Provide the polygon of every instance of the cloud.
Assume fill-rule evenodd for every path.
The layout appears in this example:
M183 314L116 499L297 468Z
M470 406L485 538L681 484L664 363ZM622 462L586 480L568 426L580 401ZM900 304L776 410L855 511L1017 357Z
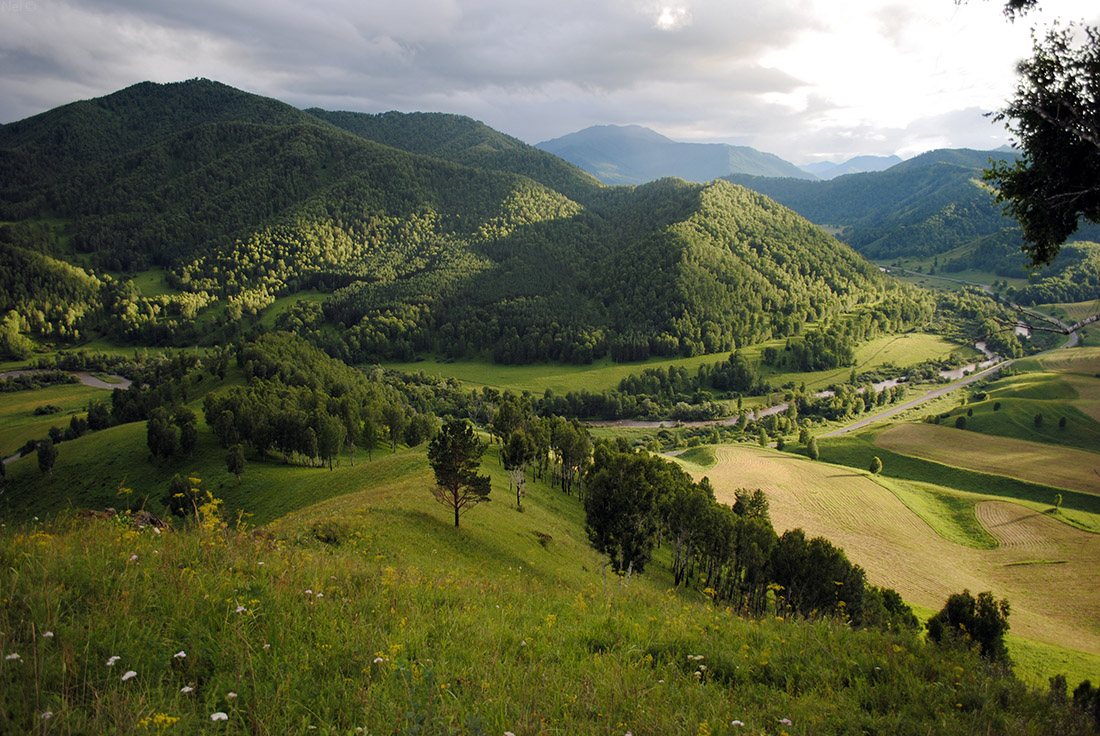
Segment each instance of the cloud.
M170 81L202 76L297 105L365 111L434 110L466 114L532 143L599 123L639 123L680 139L737 141L796 160L843 147L849 153L892 153L891 145L912 146L923 140L973 140L993 126L952 112L1000 100L993 78L1010 87L1015 52L1000 51L1004 22L995 2L949 3L938 13L894 0L873 0L842 6L828 0L774 0L768 3L721 0L560 0L554 3L518 3L513 0L327 0L309 3L286 0L194 0L156 4L143 0L14 0L0 5L0 121L15 120L76 99L102 95L143 80Z

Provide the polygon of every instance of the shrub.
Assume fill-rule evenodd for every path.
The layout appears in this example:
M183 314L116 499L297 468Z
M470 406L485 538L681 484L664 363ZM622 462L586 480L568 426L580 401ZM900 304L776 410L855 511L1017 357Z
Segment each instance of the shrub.
M880 473L883 468L883 464L881 460L878 456L874 456L871 461L869 467L870 472L876 475Z
M965 429L967 424L967 418L961 415L955 419L955 427L959 429Z
M981 592L976 600L967 590L949 597L943 609L926 623L929 638L938 644L964 643L968 645L977 645L982 656L993 662L1009 662L1004 636L1009 627L1007 620L1011 609L1007 600L996 600L990 592Z

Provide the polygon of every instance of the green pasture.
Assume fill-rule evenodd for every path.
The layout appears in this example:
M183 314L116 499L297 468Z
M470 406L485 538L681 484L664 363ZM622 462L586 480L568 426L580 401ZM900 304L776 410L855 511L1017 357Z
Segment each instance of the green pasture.
M874 481L891 492L944 539L976 549L995 549L999 543L978 520L975 514L975 506L978 501L983 500L982 496L944 487L936 484L902 479L881 475L872 477Z
M0 456L8 458L29 440L45 438L51 427L67 428L73 414L83 413L90 401L94 399L110 401L110 391L76 383L50 386L30 391L21 391L0 394ZM50 405L61 407L61 411L47 415L34 415L35 407ZM34 463L33 454L27 462Z
M547 388L558 394L584 390L598 392L616 388L623 378L650 368L684 367L693 372L700 366L727 360L728 354L715 354L689 358L655 359L634 363L614 363L608 357L589 365L572 365L542 364L515 366L495 364L483 361L442 361L431 359L408 363L390 363L386 367L408 372L417 372L457 379L473 389L484 386L521 393L525 391L541 396ZM856 352L856 372L868 371L887 363L902 366L915 365L928 360L941 359L960 351L968 359L977 355L973 350L935 335L912 333L882 336L863 345ZM847 380L852 370L851 366L835 370L807 373L762 371L762 375L776 387L789 382L815 390ZM751 360L758 362L765 346L783 348L786 340L774 340L764 344L747 347L741 351Z

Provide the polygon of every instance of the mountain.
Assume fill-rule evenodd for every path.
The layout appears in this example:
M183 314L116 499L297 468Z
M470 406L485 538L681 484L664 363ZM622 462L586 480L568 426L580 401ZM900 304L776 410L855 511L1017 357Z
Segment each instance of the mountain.
M605 356L693 355L798 333L804 325L860 303L875 304L894 286L866 261L795 214L756 194L724 181L703 185L668 179L633 188L609 188L553 156L461 116L307 112L204 79L166 85L144 84L0 127L0 158L23 163L0 179L0 221L14 222L0 233L3 261L16 273L36 273L33 287L0 297L0 314L15 311L31 334L64 341L97 331L142 344L190 344L237 339L280 298L280 314L267 319L352 362L412 357L420 353L490 357L500 362L589 361ZM128 279L155 266L163 271L164 293L146 297ZM81 294L79 305L56 298L62 293ZM67 274L62 289L48 275ZM65 260L84 270L64 270Z
M536 148L555 154L589 172L605 183L634 185L666 177L678 177L688 181L705 182L732 174L813 179L813 175L774 155L743 146L675 142L647 128L635 125L625 126L605 125L592 127L551 140L536 144Z
M814 222L840 229L839 237L869 258L928 257L947 252L964 244L1014 226L1014 222L1004 217L990 190L981 180L982 170L991 158L1008 158L1008 153L962 149L945 149L926 153L898 164L884 171L853 174L827 181L813 182L757 177L733 176L729 179L760 192L793 209Z
M901 158L895 155L887 156L864 155L852 158L841 163L837 163L825 161L803 165L799 168L822 179L827 180L849 174L882 171L892 167L902 162Z

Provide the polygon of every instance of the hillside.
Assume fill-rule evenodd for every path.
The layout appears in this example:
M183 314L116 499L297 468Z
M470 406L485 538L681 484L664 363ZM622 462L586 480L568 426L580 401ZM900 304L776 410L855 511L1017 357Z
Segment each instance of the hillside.
M199 730L247 733L510 733L764 733L1095 733L1087 715L1039 692L965 647L934 647L908 626L864 618L876 599L886 615L885 593L864 584L864 572L825 540L775 535L764 512L718 506L705 494L713 487L681 477L673 502L705 501L710 514L676 514L679 503L661 504L665 543L644 570L622 578L590 544L587 501L599 486L599 473L590 473L583 494L556 487L554 470L530 473L520 513L497 445L489 449L480 466L492 483L491 502L472 509L457 530L429 492L433 479L421 439L366 449L384 430L369 414L417 397L426 386L409 386L402 397L388 376L356 372L288 335L267 335L241 348L233 365L227 352L200 360L189 351L149 362L136 384L110 401L121 422L64 441L56 467L46 474L29 458L11 463L0 555L5 602L0 611L0 728L14 733L62 727L81 732ZM158 402L191 407L199 427L193 451L147 457ZM359 456L328 467L316 462L328 414L357 406L365 408ZM197 508L165 528L137 524L138 513L173 504L167 477L179 473ZM671 529L720 529L730 524L729 545L695 540L698 570L684 582L673 577L683 546ZM768 559L792 566L801 558L801 577L747 603L729 598L731 586L762 592L765 584L750 573ZM320 428L312 451L282 448L284 425L304 419ZM236 427L250 457L239 478L227 470L220 441ZM664 460L622 452L673 484L677 473ZM788 457L780 461L827 473L829 489L846 482L834 470ZM723 468L712 491L726 498L739 481ZM605 463L611 448L585 446L582 462ZM517 399L477 392L499 412ZM151 422L124 420L140 403ZM867 485L854 484L848 494L866 504ZM279 420L261 440L268 410Z
M929 256L945 252L982 236L993 234L1012 226L981 179L981 169L995 152L944 151L928 153L901 163L885 171L855 174L824 182L806 182L787 179L770 179L733 176L731 180L758 191L795 210L815 223L837 227L841 230L839 237L869 258L882 259Z
M85 294L88 276L99 286L57 315L57 289L44 278L0 301L0 311L32 316L19 322L21 331L45 339L64 340L102 332L122 341L178 345L229 341L249 331L277 298L284 306L275 323L352 362L412 358L421 353L491 358L504 364L538 361L590 362L603 356L693 355L796 333L805 323L898 290L876 269L792 213L724 182L705 185L662 180L639 188L605 189L568 164L463 117L440 115L364 115L302 111L206 80L168 85L142 85L0 128L0 150L13 159L44 162L40 176L32 165L0 188L0 220L18 221L0 230L5 260L14 272L63 272L63 261L82 266L64 292ZM142 294L126 279L151 268L163 269L164 289L156 296ZM107 146L98 140L117 137L104 120L108 112L134 130ZM303 291L322 296L294 304L292 296Z
M813 179L813 175L774 155L743 146L676 142L642 126L619 126L607 125L592 127L554 139L536 144L537 148L555 154L589 172L607 184L640 184L666 177L676 177L695 182L708 182L719 177L735 174Z

